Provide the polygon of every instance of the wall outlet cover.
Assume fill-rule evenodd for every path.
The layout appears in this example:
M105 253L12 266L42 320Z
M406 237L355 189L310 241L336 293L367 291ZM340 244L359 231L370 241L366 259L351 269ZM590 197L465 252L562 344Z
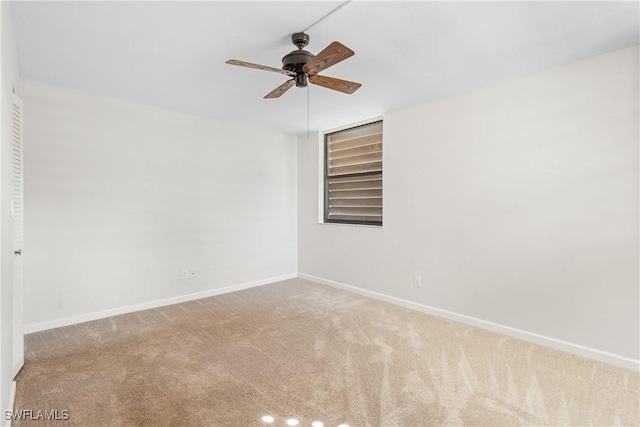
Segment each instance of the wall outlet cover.
M421 276L414 276L414 287L417 288L421 288L422 284Z

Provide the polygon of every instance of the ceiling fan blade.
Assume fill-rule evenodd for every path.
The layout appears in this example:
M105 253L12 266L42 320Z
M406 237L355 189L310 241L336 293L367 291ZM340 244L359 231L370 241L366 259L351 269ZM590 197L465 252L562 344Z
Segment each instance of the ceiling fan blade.
M271 92L265 96L264 95L264 99L278 98L288 90L295 85L295 79L291 79L279 86Z
M275 72L292 76L296 74L291 71L281 69L273 67L256 64L232 59L225 62L228 63L227 64L246 67L256 69Z
M338 42L334 41L323 50L305 64L302 69L307 75L312 76L327 68L336 64L354 55L355 52Z
M353 82L330 77L317 75L309 77L309 82L314 84L338 91L349 94L353 93L361 87L360 83Z

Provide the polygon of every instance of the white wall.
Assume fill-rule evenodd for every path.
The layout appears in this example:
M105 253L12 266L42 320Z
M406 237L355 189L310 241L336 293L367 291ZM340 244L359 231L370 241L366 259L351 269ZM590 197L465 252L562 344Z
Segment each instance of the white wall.
M11 117L12 95L13 91L20 95L20 90L14 36L11 20L10 3L2 1L0 6L1 65L0 78L0 165L1 169L0 180L0 278L1 282L0 293L0 409L4 410L9 407L12 381L14 374L13 357L14 329L13 296L13 262L14 258L13 237L13 230L10 205L12 194L12 144Z
M638 227L639 168L638 47L634 47L567 65L494 86L384 115L384 227L376 228L318 224L319 139L298 138L299 272L376 292L637 360L639 356ZM413 288L413 275L422 275L423 288Z
M23 81L23 97L25 108L25 323L32 330L77 316L296 273L297 257L297 173L296 168L297 150L295 137L237 126L118 100L36 83ZM181 280L183 268L197 268L199 278L190 280Z

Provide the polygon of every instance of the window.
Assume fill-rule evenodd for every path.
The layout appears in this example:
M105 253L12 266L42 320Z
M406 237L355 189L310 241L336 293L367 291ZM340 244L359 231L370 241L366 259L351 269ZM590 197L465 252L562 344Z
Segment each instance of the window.
M382 225L382 165L383 125L381 121L332 133L325 134L325 211L324 220L328 223L336 223Z

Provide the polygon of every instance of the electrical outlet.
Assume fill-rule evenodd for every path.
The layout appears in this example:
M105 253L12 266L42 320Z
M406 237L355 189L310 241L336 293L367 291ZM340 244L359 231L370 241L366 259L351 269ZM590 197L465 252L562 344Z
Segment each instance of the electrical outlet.
M192 279L194 279L198 277L198 273L196 269L191 269L189 272L191 280Z
M414 276L414 287L417 288L421 288L422 286L422 281L421 276Z
M189 270L187 269L183 269L181 272L181 278L184 279L188 279L190 276Z

